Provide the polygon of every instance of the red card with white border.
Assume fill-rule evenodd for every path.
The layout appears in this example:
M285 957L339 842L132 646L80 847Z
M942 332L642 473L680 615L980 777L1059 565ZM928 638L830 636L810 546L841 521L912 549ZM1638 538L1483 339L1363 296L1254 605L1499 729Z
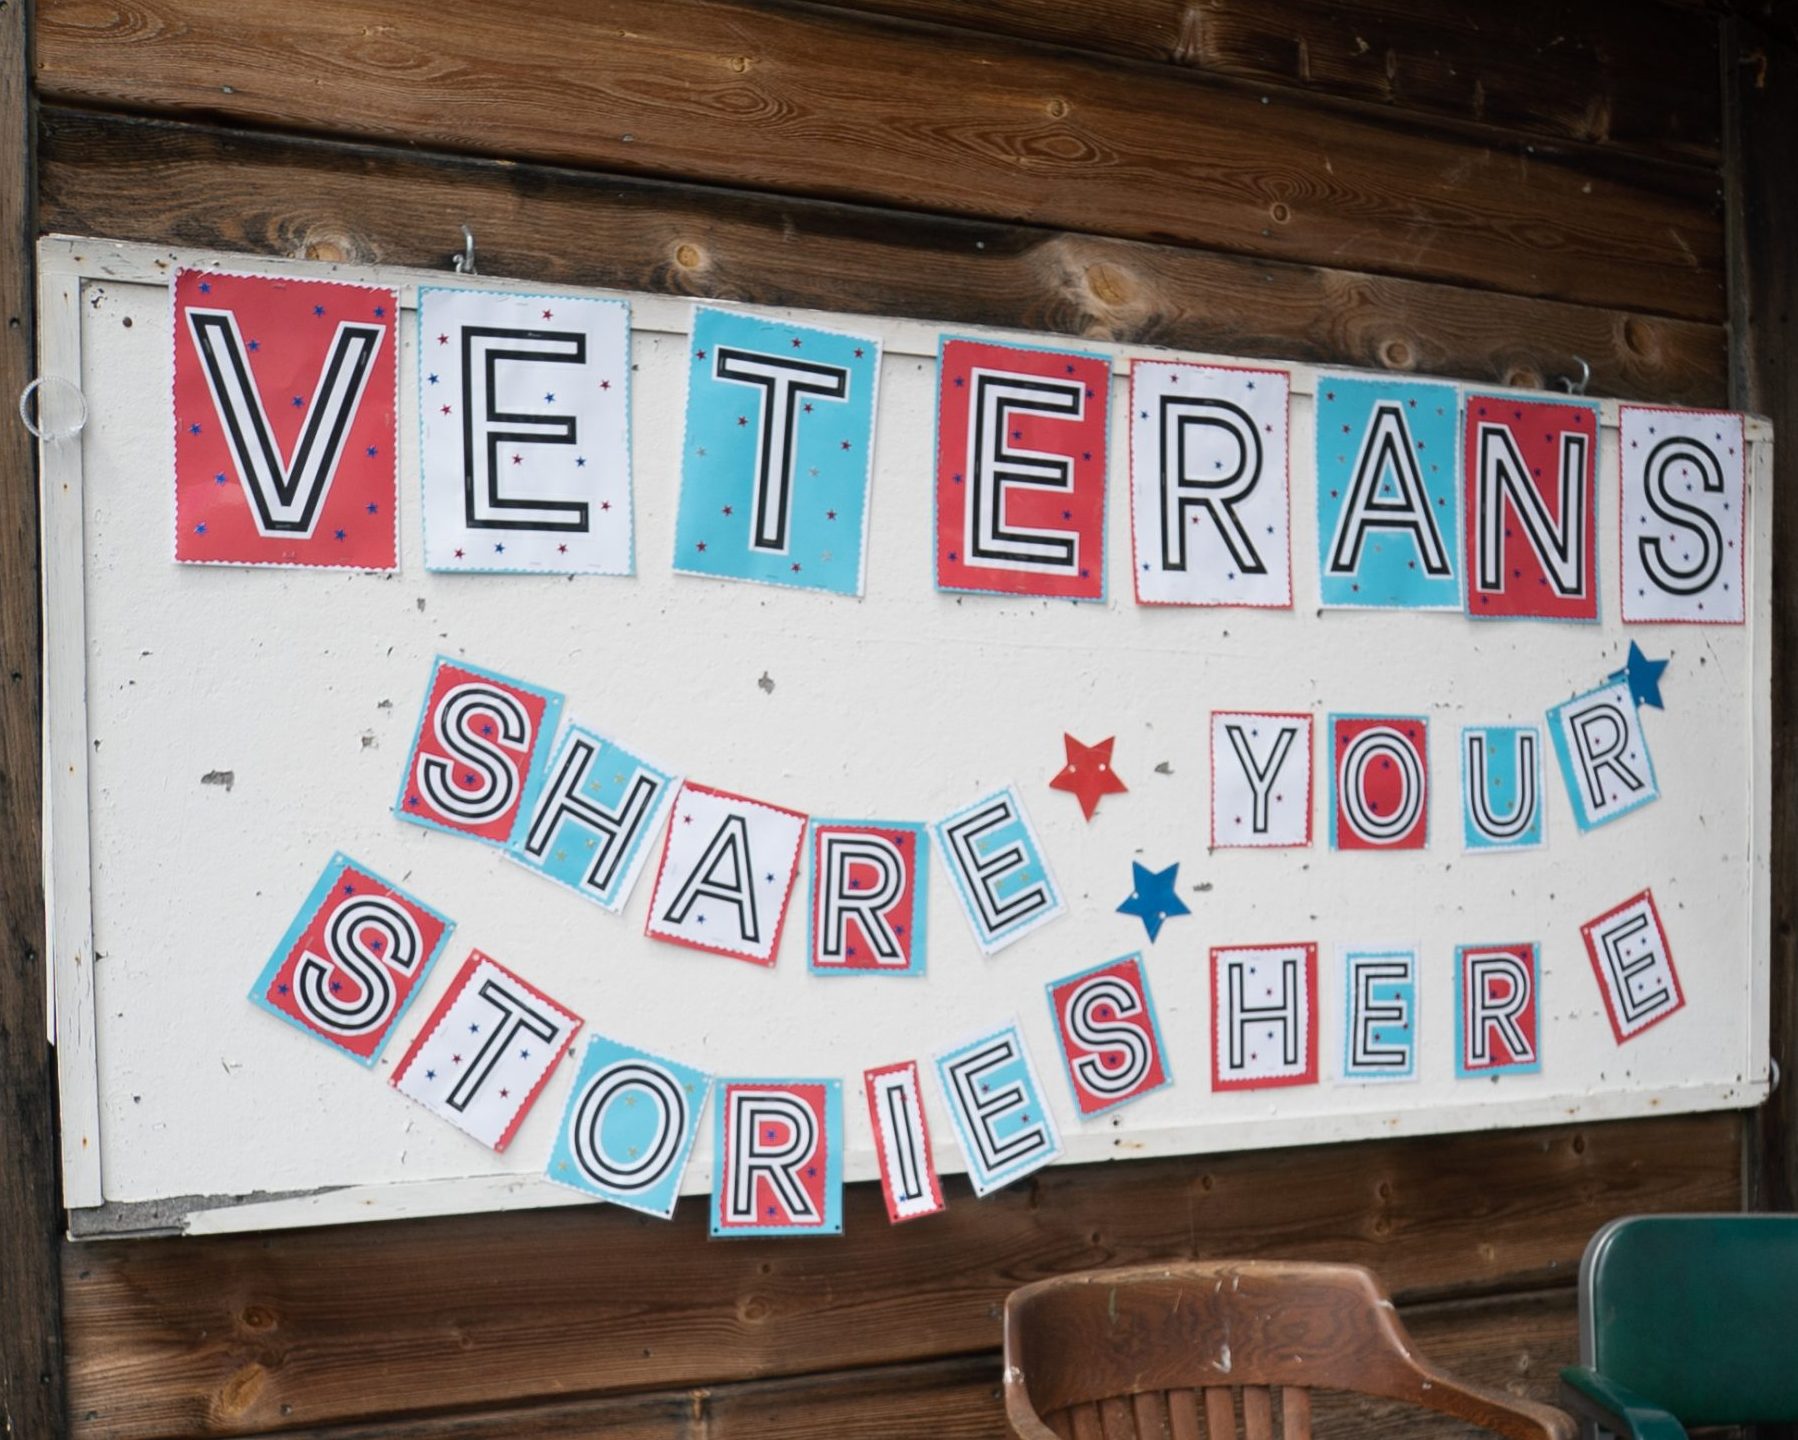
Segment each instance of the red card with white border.
M391 1082L394 1087L493 1150L504 1151L584 1021L490 957L477 950L472 952L406 1053Z
M1034 349L962 339L944 339L940 351L937 442L936 571L939 589L1101 600L1105 593L1104 557L1107 415L1111 365L1104 355Z
M172 284L175 558L178 562L383 570L397 569L397 295L389 289L333 281L180 269Z
M1620 1045L1677 1012L1686 1002L1665 931L1651 892L1646 890L1583 925L1581 931L1616 1040Z
M767 966L774 965L799 864L807 817L804 813L685 781L675 799L644 932L650 937Z
M536 767L546 763L563 704L563 696L483 668L437 658L393 811L406 822L465 835L499 846L508 843Z
M1212 1084L1214 1090L1257 1089L1317 1083L1318 1071L1317 1016L1317 945L1305 943L1213 947L1210 953L1212 977Z
M890 1222L896 1224L939 1212L946 1206L934 1163L931 1140L923 1106L917 1062L910 1060L864 1071L864 1086L880 1169L883 1193Z
M1470 393L1464 399L1463 472L1468 615L1480 618L1539 618L1595 622L1597 618L1595 478L1600 412L1590 401L1533 401Z
M1070 1085L1082 1117L1104 1113L1169 1084L1171 1078L1163 1049L1154 1007L1140 956L1130 955L1049 984L1048 995Z

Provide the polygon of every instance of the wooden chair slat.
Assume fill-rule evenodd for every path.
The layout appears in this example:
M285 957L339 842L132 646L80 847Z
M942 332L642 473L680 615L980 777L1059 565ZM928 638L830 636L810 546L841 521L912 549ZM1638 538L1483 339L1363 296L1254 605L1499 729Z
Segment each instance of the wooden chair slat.
M1116 1397L1099 1401L1099 1413L1103 1440L1136 1440L1136 1428L1132 1404L1128 1397Z
M1064 1409L1051 1412L1043 1417L1045 1423L1056 1436L1058 1440L1073 1440L1073 1424L1070 1412Z
M1282 1419L1282 1440L1311 1440L1312 1430L1311 1399L1309 1390L1299 1387L1289 1386L1283 1388L1281 1409Z
M1199 1392L1183 1389L1167 1391L1167 1403L1171 1440L1202 1440Z
M1265 1386L1244 1386L1241 1391L1245 1440L1273 1440L1272 1394Z
M1136 1394L1131 1400L1137 1440L1173 1440L1170 1431L1167 1397L1164 1392L1152 1391Z
M1072 1420L1072 1440L1106 1440L1100 1414L1100 1402L1091 1402L1070 1407L1069 1413Z
M1208 1440L1235 1440L1236 1429L1234 1395L1229 1387L1210 1387L1204 1391Z

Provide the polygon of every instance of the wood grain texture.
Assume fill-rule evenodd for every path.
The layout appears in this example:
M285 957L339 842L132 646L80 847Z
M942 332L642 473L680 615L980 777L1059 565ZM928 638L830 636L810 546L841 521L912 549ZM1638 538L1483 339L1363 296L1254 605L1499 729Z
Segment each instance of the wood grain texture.
M849 1187L844 1238L811 1246L777 1241L706 1242L702 1202L686 1201L666 1225L605 1207L212 1239L80 1243L65 1251L69 1381L75 1434L86 1437L243 1434L437 1410L505 1406L556 1395L658 1389L952 1357L996 1346L1002 1298L1021 1283L1066 1271L1151 1260L1222 1255L1347 1260L1372 1265L1403 1300L1565 1283L1592 1229L1615 1214L1666 1209L1731 1209L1739 1203L1740 1116L1717 1115L1049 1170L980 1202L952 1177L949 1212L922 1225L890 1228L876 1187Z
M1237 355L1404 370L1540 388L1589 361L1594 393L1710 406L1724 400L1725 332L1712 325L1280 262L1262 262L1166 246L484 161L413 156L386 147L298 141L208 127L50 109L43 112L41 221L46 230L169 244L372 263L443 267L465 220L475 231L481 270L556 284L580 284L1028 329Z
M1469 284L1479 288L1715 321L1722 314L1722 254L1716 178L1704 170L1468 133L1177 73L819 10L732 0L613 0L597 18L581 0L443 7L430 0L327 0L247 11L232 0L41 0L37 80L47 99L414 144L454 152L655 175L1197 246L1243 255Z
M46 1040L44 908L40 874L40 610L37 577L37 498L35 445L13 415L0 418L0 816L0 1101L0 1435L56 1437L64 1430L57 1245L62 1221L51 1052ZM36 373L32 138L28 65L30 12L24 4L0 5L0 403L9 411L24 385Z
M1263 85L1297 87L1427 115L1488 122L1525 133L1718 166L1720 162L1721 110L1717 68L1718 20L1713 14L1632 0L1588 0L1573 7L1560 0L1521 0L1503 7L1442 4L1437 0L1085 0L1047 5L1035 0L987 0L976 7L959 0L828 0L843 8L1182 67Z
M1760 1209L1790 1210L1798 1206L1798 556L1798 292L1793 265L1793 235L1798 232L1798 197L1790 181L1798 150L1798 41L1775 28L1733 19L1728 28L1736 101L1729 170L1732 226L1732 404L1768 416L1775 426L1774 477L1772 728L1772 948L1770 981L1771 1053L1783 1076L1752 1128L1750 1201Z
M434 1415L291 1432L291 1440L719 1440L917 1440L1010 1440L999 1392L1000 1356L989 1352L943 1360L865 1368L789 1379L744 1382L631 1396L582 1398L500 1410ZM1428 1357L1470 1381L1504 1389L1517 1398L1552 1399L1558 1367L1577 1356L1576 1304L1571 1288L1560 1287L1528 1296L1408 1308L1403 1319ZM1483 1433L1413 1408L1328 1392L1318 1397L1319 1433L1337 1440L1459 1440ZM1202 1440L1196 1403L1190 1395L1173 1407L1169 1440ZM1064 1421L1056 1433L1077 1434L1072 1422Z

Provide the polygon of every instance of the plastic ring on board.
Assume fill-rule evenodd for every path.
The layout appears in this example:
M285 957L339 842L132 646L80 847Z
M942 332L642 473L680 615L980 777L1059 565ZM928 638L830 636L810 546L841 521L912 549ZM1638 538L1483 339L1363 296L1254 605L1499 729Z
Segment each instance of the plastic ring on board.
M19 395L18 410L20 419L34 438L49 442L73 438L85 427L89 414L85 395L75 383L58 376L38 376L27 383ZM64 404L52 403L46 406L46 400L52 396L73 398L73 413L68 422L52 424L45 422L45 409L55 412L65 408ZM30 400L40 389L37 420L33 419Z

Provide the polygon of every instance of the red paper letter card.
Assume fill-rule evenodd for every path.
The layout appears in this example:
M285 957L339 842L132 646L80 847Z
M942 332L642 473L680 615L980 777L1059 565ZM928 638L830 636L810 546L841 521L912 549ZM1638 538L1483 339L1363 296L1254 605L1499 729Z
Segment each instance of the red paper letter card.
M1111 365L1104 356L945 338L940 350L937 443L937 584L940 589L1102 600L1105 594L1104 562L1107 408Z
M811 822L812 880L810 967L813 974L922 976L926 971L928 832L922 825L910 822L815 820Z
M710 1230L712 1237L840 1234L842 1230L842 1083L836 1079L770 1080L717 1080L719 1100L714 1121L714 1183Z
M651 937L768 966L774 965L793 882L796 878L807 817L802 813L685 781L676 797L644 932Z
M396 350L397 298L392 290L332 281L180 270L172 282L173 406L176 501L175 557L178 562L392 570L397 567Z
M1051 983L1046 990L1076 1104L1082 1117L1104 1113L1172 1083L1141 956L1130 955Z
M562 695L474 666L438 656L393 813L408 822L473 837L501 847L509 841L535 770L545 762L563 705Z
M493 1150L504 1151L562 1055L568 1050L583 1020L489 957L474 950L406 1054L392 1080L394 1087Z
M1536 1073L1542 1068L1539 1052L1538 957L1534 943L1457 946L1456 1004L1459 1038L1455 1072L1463 1078L1502 1073Z
M1332 847L1339 850L1421 850L1427 846L1428 798L1427 720L1418 716L1374 716L1334 715L1330 717L1331 755Z
M1596 622L1598 616L1595 556L1594 478L1599 424L1599 407L1587 401L1529 401L1469 393L1465 399L1464 469L1469 614L1481 618L1540 618Z
M259 976L249 996L254 1004L345 1052L367 1066L372 1066L437 958L454 924L449 919L340 852L333 855Z
M945 1203L934 1165L929 1132L923 1108L917 1062L907 1061L864 1071L864 1084L889 1219L894 1224L942 1211Z

